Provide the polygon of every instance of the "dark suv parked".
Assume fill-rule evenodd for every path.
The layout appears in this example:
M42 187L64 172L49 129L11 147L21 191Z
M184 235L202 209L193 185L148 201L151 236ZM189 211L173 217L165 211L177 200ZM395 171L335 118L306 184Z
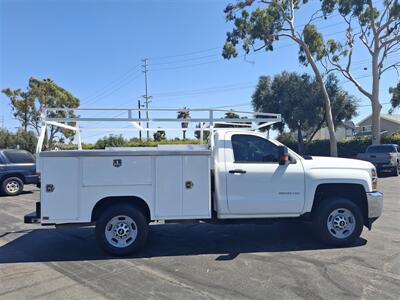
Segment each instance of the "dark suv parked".
M38 176L36 173L35 157L32 154L26 151L22 150L7 149L1 150L0 148L0 188L3 193L10 196L16 195L20 194L23 190L24 184L38 184Z

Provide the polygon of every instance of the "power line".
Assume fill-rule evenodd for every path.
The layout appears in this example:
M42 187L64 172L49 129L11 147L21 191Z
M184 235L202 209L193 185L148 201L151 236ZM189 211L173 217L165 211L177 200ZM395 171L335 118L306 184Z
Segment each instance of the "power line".
M176 70L190 68L206 65L210 64L219 63L220 63L227 60L223 58L213 60L191 64L186 64L179 66L170 67L160 68L151 69L151 71L163 71ZM290 44L283 45L276 47L274 47L274 50L290 47L298 46L298 44L296 43L292 43ZM258 54L263 52L259 51L261 52L252 52L252 53L239 56L245 59L246 57ZM328 34L327 38L334 35L341 33L346 32L346 30L340 30L342 31L338 31ZM180 63L177 61L173 62L176 63ZM187 61L191 61L189 60L184 60Z
M150 57L149 60L163 60L171 58L181 57L190 56L197 54L199 54L209 52L216 50L220 50L222 48L221 46L217 46L217 47L210 48L194 51L183 53L165 56L157 57ZM342 21L336 23L325 26L319 28L319 30L328 28L336 26L342 24L347 24L346 22ZM304 26L308 24L306 23L304 24L296 25L295 28L305 27ZM330 16L331 18L341 15L339 14L335 14ZM324 21L325 20L321 20L317 22L313 22L316 23Z
M256 85L249 82L241 82L243 83L238 83L220 86L216 86L207 88L202 88L198 89L188 90L173 91L161 93L153 93L153 96L173 96L177 94L180 95L189 95L195 93L201 93L210 91L211 92L221 90L229 89L246 88L253 87Z
M90 104L91 105L99 101L105 97L109 96L122 88L128 85L137 79L142 75L139 70L139 74L136 76L132 78L128 78L123 81L120 82L120 83L110 90L108 90L99 95L95 98L94 98L90 101L87 102L86 105Z
M127 76L128 77L136 73L137 72L137 68L141 65L139 64L137 64L119 76L114 80L104 86L100 89L86 97L82 100L87 100L92 98L99 94L103 93L105 90L109 89L111 85L118 84L121 80L125 80Z
M211 48L195 51L184 53L173 55L164 56L160 57L151 57L148 59L153 60L159 60L171 58L186 56L190 56L190 55L202 53L209 52L214 50L221 49L221 47L219 46L217 47Z

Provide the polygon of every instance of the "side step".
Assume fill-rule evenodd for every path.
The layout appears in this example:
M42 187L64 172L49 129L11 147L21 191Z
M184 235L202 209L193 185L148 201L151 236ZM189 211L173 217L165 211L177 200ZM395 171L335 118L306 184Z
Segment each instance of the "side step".
M36 202L36 211L33 212L24 216L24 223L30 223L28 224L35 223L40 223L41 219L40 211L41 213L40 206L40 202Z

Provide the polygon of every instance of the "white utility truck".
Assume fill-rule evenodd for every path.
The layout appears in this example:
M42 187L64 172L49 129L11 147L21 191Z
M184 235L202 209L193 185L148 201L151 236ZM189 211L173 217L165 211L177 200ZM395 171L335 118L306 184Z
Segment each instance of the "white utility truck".
M372 223L382 214L383 194L377 191L377 176L375 167L371 163L358 160L327 157L302 157L257 129L282 121L279 114L234 112L248 115L241 120L217 116L232 111L216 110L190 110L192 118L177 121L200 124L194 129L202 136L208 134L208 145L175 145L141 148L114 148L102 150L81 150L80 131L110 130L114 132L120 129L82 127L82 122L107 121L128 122L131 127L121 129L147 131L174 130L178 128L152 128L141 124L151 122L177 122L176 118L133 118L134 109L115 109L111 111L127 112L125 117L77 117L64 109L47 109L42 113L43 123L38 145L37 167L41 175L41 192L36 211L25 217L25 222L59 226L67 225L94 226L99 245L106 251L115 255L126 255L139 250L146 242L149 224L156 221L213 223L268 222L284 219L297 219L311 221L316 234L322 242L335 246L351 245L360 235L364 225L371 230ZM46 129L50 125L76 131L79 150L61 151L41 151ZM177 109L148 110L154 116L169 112L176 114ZM192 117L205 112L207 117ZM87 110L81 109L81 114Z

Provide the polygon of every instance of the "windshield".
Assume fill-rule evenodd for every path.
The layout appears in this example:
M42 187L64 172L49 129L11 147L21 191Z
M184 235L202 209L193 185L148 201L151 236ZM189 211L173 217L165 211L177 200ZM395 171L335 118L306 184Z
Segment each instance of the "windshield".
M367 153L388 153L395 152L395 150L394 146L390 145L381 145L377 146L373 146L369 147L368 146Z

